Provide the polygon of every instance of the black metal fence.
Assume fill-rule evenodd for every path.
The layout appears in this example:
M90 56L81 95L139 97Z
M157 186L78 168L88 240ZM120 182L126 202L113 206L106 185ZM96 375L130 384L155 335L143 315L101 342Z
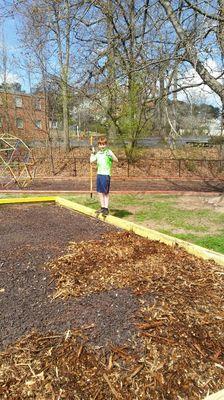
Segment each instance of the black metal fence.
M213 178L224 179L224 160L218 159L212 159L166 158L149 158L133 163L128 162L126 158L121 158L118 163L114 163L113 172L113 176L126 177L145 177L164 178L173 177L180 178L184 177ZM87 175L89 166L89 159L86 157L76 157L73 155L70 160L65 164L70 166L69 170L72 176L77 177Z

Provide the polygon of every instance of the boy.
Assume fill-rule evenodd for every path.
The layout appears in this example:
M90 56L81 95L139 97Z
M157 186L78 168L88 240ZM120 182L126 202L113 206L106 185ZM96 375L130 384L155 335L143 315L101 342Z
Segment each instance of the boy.
M94 148L92 148L92 153L90 157L90 163L97 162L97 175L96 186L101 206L101 209L97 211L98 214L102 213L105 216L109 214L108 205L109 207L109 200L110 180L112 165L113 161L119 162L117 158L114 154L107 146L107 140L104 136L98 139L98 145L99 151L95 154Z

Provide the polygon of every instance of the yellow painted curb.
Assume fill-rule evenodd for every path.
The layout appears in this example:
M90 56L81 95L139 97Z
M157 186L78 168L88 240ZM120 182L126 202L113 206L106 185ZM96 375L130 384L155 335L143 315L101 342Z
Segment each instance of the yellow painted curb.
M224 390L222 390L218 392L208 396L203 400L224 400Z
M41 197L37 197L17 198L8 198L0 199L0 205L7 204L31 203L44 202L54 202L56 198L56 196L45 196Z
M126 230L131 231L143 237L148 238L152 240L157 240L166 244L173 246L177 245L185 249L189 253L198 257L208 260L212 260L221 265L224 266L224 256L220 253L213 251L191 243L159 232L136 224L110 215L105 217L101 216L97 217L97 218L105 222ZM68 208L72 209L75 211L80 212L92 217L96 217L96 211L90 208L60 197L56 197L56 203Z

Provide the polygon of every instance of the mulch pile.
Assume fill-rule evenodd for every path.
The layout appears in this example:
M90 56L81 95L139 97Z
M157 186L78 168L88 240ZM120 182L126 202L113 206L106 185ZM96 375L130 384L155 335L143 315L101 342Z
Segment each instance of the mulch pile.
M192 256L180 249L171 247L139 237L131 233L111 232L103 235L101 239L71 243L67 253L45 266L50 272L55 283L55 290L52 295L53 299L60 298L66 299L101 293L114 289L118 290L128 288L138 300L140 306L132 320L136 330L125 345L118 346L111 342L102 346L94 346L87 340L92 326L87 326L74 330L68 330L62 334L48 334L31 333L8 348L0 354L0 398L5 399L32 399L45 400L52 399L81 400L126 399L135 400L142 399L165 400L190 400L203 399L207 393L218 391L224 386L224 299L223 290L224 276L223 269L211 262L207 262Z

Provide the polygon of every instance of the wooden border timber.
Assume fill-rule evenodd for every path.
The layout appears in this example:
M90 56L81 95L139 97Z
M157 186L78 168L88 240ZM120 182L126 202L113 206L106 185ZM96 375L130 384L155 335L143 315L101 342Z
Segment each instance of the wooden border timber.
M0 205L15 204L31 203L48 202L55 202L56 198L56 196L41 196L39 197L16 198L8 198L0 199Z
M209 395L203 400L224 400L224 390L222 390L218 392L211 395Z
M224 257L223 255L192 244L179 239L174 238L169 236L133 223L131 222L122 220L119 218L108 215L107 217L99 216L98 218L103 221L124 229L131 231L141 236L146 237L152 240L157 240L172 246L176 244L183 248L188 252L201 258L213 260L219 264L224 266ZM91 217L96 217L95 210L89 208L61 197L51 196L45 196L43 197L17 198L10 198L0 199L0 205L15 204L31 203L50 202L54 202L62 206L87 215ZM203 400L224 400L224 389L220 391L211 395L206 396Z

